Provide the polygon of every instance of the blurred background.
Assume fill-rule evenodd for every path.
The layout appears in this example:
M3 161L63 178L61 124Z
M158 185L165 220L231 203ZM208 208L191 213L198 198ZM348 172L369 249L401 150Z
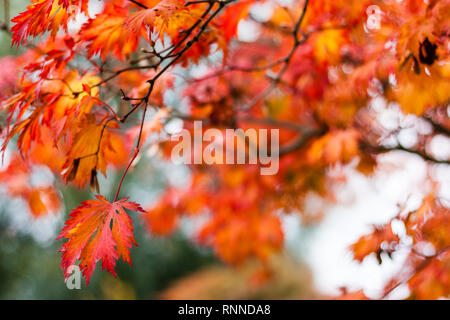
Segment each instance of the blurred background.
M307 223L294 213L283 218L286 243L284 251L270 260L268 270L263 270L257 262L251 261L238 268L232 268L218 261L209 249L199 247L190 240L197 222L191 219L182 222L181 230L169 237L151 237L140 221L133 216L138 247L131 250L132 267L118 260L117 279L97 266L88 288L83 282L80 290L69 290L66 286L60 264L61 256L58 252L64 240L55 240L70 210L83 201L92 197L91 192L83 192L56 182L64 200L64 209L58 214L34 220L21 199L12 199L0 188L0 299L284 299L310 299L325 298L340 294L344 285L350 290L362 289L370 297L377 297L388 279L398 272L405 258L401 250L380 266L373 255L360 264L353 261L348 246L364 234L370 232L372 224L381 224L398 213L398 205L407 201L411 209L419 205L423 197L421 185L428 172L425 163L417 156L405 154L391 153L382 156L380 165L388 169L370 178L362 175L350 168L346 169L347 179L337 194L338 201L332 206L313 196L308 199L308 204L322 212L324 217L319 221ZM133 199L145 207L159 196L166 186L183 185L189 181L189 170L181 165L166 163L155 158L145 157L128 177L123 194L133 194ZM109 172L108 180L101 178L100 182L104 195L114 191L122 172ZM16 48L12 49L10 35L0 31L0 57L18 54ZM16 0L11 2L10 16L14 16L25 8L29 1ZM36 171L36 180L41 181L53 180L52 174L46 169ZM435 174L443 181L450 181L450 171L441 167ZM409 296L407 288L398 288L395 298L403 298ZM442 152L450 152L447 144L440 144L436 147ZM398 116L392 112L385 115L387 121ZM404 141L415 138L405 132ZM7 165L9 159L7 153L3 166ZM1 5L0 18L5 14Z

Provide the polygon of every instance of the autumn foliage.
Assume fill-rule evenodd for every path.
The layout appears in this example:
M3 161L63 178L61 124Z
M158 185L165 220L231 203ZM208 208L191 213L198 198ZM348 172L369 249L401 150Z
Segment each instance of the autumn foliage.
M345 181L344 167L350 167L369 177L382 169L378 165L381 155L392 152L408 153L427 162L430 172L424 184L428 191L418 208L407 210L400 205L398 215L386 224L375 226L372 233L364 236L351 246L355 260L360 262L373 253L381 264L398 250L408 250L404 271L387 285L382 299L403 283L409 286L411 298L424 299L450 296L450 212L447 200L441 198L443 186L433 174L435 168L448 167L450 159L435 153L430 146L436 136L449 137L450 67L450 0L394 0L294 0L284 5L272 0L105 0L99 13L91 15L88 0L32 0L28 7L3 28L12 38L11 45L21 49L19 56L1 58L0 92L2 123L3 152L13 153L0 174L0 180L11 196L24 199L35 219L61 210L62 201L55 185L33 186L30 175L41 166L48 166L58 181L101 194L100 174L106 177L108 170L123 172L114 197L108 200L100 194L73 209L59 237L66 240L62 247L62 267L67 278L69 267L78 262L88 284L98 261L113 275L116 262L120 258L131 264L130 251L135 243L132 224L143 222L152 235L168 235L176 230L181 218L205 215L207 219L193 241L210 248L225 262L236 266L253 257L264 261L283 248L284 238L281 217L298 211L304 223L319 220L322 212L311 212L305 204L307 196L314 194L329 202L336 201L336 188ZM184 188L169 187L158 201L144 209L121 193L123 182L148 150L157 148L159 161L169 161L173 143L164 125L175 119L182 119L184 128L192 130L194 120L203 121L203 130L210 128L280 128L280 157L278 174L262 177L257 165L191 165L191 184ZM419 131L416 143L405 145L398 139L399 131L410 124ZM380 11L378 29L369 25L367 7L376 4ZM385 126L381 113L385 109L397 111L399 119L395 126ZM403 224L406 233L400 236L393 231L391 223ZM345 292L342 298L366 298L362 292ZM86 18L80 27L69 29L70 22L82 16ZM255 29L247 33L243 30L246 25ZM202 71L195 70L195 65L203 65Z

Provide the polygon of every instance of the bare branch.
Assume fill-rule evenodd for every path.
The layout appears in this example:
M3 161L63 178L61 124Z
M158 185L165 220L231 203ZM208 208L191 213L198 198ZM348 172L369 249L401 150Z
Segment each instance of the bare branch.
M431 156L426 153L419 150L415 150L406 148L400 145L394 146L395 147L379 146L375 146L369 145L366 143L362 143L360 148L367 150L368 152L375 153L384 153L392 151L403 151L408 153L417 155L426 161L427 161L438 164L450 164L450 160L443 160L437 159Z

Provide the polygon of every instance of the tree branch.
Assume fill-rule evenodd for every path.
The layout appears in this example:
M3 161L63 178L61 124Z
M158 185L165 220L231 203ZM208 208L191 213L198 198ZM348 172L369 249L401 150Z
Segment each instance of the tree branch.
M298 47L308 39L308 35L303 35L303 39L300 39L298 35L300 28L306 14L309 0L305 0L302 13L297 21L294 26L292 33L294 40L294 44L291 50L286 57L282 58L280 63L283 63L283 66L275 78L272 79L272 82L268 88L260 94L255 97L252 101L243 107L238 109L241 111L247 111L272 92L277 86L280 82L283 75L286 71L292 59L294 54Z
M324 130L309 130L307 131L306 131L297 138L283 146L280 146L279 153L280 157L289 153L300 149L304 147L312 138L321 136L322 135L327 132Z
M426 153L418 150L409 149L404 147L400 145L394 146L396 147L378 146L369 145L366 143L362 143L360 148L367 150L368 152L375 153L384 153L392 151L403 151L408 153L417 155L426 161L427 161L438 164L445 164L449 165L450 164L450 160L442 160L432 157Z
M401 285L406 283L410 280L418 273L426 268L433 260L433 259L437 258L442 254L449 250L450 250L450 245L439 250L433 255L425 257L425 258L413 271L407 278L396 282L388 288L387 288L383 294L380 298L380 300L384 299L392 292Z
M144 9L149 9L147 6L135 0L128 0L131 2L140 7Z

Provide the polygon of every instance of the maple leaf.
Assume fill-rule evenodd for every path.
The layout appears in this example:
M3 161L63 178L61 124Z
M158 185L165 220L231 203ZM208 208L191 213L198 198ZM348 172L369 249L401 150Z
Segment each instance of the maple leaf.
M315 37L314 42L314 52L315 56L319 63L326 63L333 64L338 62L340 57L339 53L341 48L346 41L345 34L343 30L327 30L320 33Z
M247 257L254 256L264 261L273 253L279 251L284 239L284 235L281 229L281 223L278 217L265 215L267 216L239 217L228 216L226 219L223 216L215 217L215 219L203 227L199 235L199 239L201 243L211 241L217 255L225 261L229 263L238 265L245 261Z
M24 43L29 36L35 37L47 31L50 31L54 38L60 27L67 28L67 23L70 18L76 15L78 11L73 9L81 7L82 12L87 13L88 0L77 1L77 4L72 4L72 1L68 0L32 0L33 3L27 7L27 11L24 11L10 21L17 23L11 28L13 36L12 46Z
M171 234L175 229L177 227L179 218L176 209L168 205L160 204L159 206L151 209L142 216L147 226L149 231L153 234L162 236Z
M393 90L392 94L400 104L402 110L408 113L412 113L418 115L422 115L426 111L438 105L447 103L449 100L448 92L450 92L450 58L438 65L436 63L432 66L421 69L419 66L416 70L408 63L405 67L398 75L398 82L397 87Z
M358 154L358 137L359 135L357 131L352 129L346 130L336 130L325 135L314 142L308 150L307 157L311 164L322 162L326 164L333 164L340 161L344 163L348 162Z
M397 235L393 233L390 225L383 227L376 227L372 234L366 235L362 237L355 243L351 247L354 257L357 261L362 262L369 254L376 253L378 261L381 265L381 253L385 252L390 255L391 252L389 247L384 249L380 247L384 243L390 245L394 243L398 243L399 239Z
M33 216L37 218L44 216L52 212L57 212L61 207L61 200L59 194L56 189L52 186L45 187L41 187L32 189L24 195L27 200L30 210Z
M4 170L0 171L0 182L5 185L10 196L21 198L26 202L33 218L41 218L51 213L55 213L59 211L61 207L61 200L58 192L52 185L46 186L41 186L37 187L32 185L31 180L30 182L33 169L32 166L27 163L15 152L8 166Z
M411 295L414 299L427 300L443 298L448 298L450 294L450 277L448 276L450 265L450 252L444 252L438 259L434 259L427 264L424 269L414 275L408 282L408 284L411 289Z
M143 28L147 27L149 31L148 39L150 39L150 33L155 32L162 38L165 32L170 27L171 30L178 29L179 24L179 20L185 22L185 18L190 15L188 10L184 5L184 0L153 0L147 9L138 11L129 16L125 21L124 26L131 32L139 34Z
M248 16L249 11L253 1L245 0L238 3L232 4L225 9L223 13L218 20L217 23L223 34L226 40L229 41L232 37L236 35L237 30L239 22L243 19Z
M118 123L106 120L99 124L96 120L94 115L87 115L80 125L82 129L74 135L74 140L67 154L67 160L63 166L64 174L63 176L66 181L71 181L77 186L81 188L85 186L88 181L90 181L91 188L98 191L97 170L106 176L106 169L108 164L119 166L126 163L129 152L128 148L123 137L112 131L113 128L118 128Z
M89 113L94 105L97 101L98 89L94 88L88 92L82 90L86 84L94 84L98 82L98 78L89 74L80 77L77 71L70 71L63 78L59 79L39 81L25 86L23 90L9 99L3 102L2 106L8 114L7 123L8 132L3 144L2 151L4 151L10 141L15 135L20 135L17 144L22 154L27 154L31 147L33 141L41 142L41 131L44 124L50 127L55 131L53 135L55 141L63 135L67 130L69 125L82 119L85 114ZM10 125L15 115L15 123L10 129ZM73 92L80 92L74 96ZM25 115L29 116L22 120Z
M444 248L450 246L450 234L446 231L450 230L450 209L442 204L440 200L436 197L434 193L430 193L424 198L420 207L416 210L409 213L405 222L406 231L415 244L422 243L426 241L432 244L436 248Z
M126 31L123 26L128 14L128 10L113 4L106 7L103 13L90 20L87 24L85 24L80 32L80 41L85 41L88 45L88 49L89 57L99 53L102 59L105 60L108 54L114 53L116 57L122 61L132 52L136 51L139 40L139 34L135 33L131 34Z
M49 116L54 120L63 120L64 125L70 122L70 118L80 119L85 114L89 114L94 104L98 102L95 98L98 96L99 92L98 88L92 88L89 90L84 90L88 87L94 85L100 81L99 78L89 73L81 75L75 70L66 74L61 80L47 81L43 82L43 93L40 95L44 95L48 92L54 94L57 98L51 108Z
M102 259L102 270L106 269L116 277L115 268L116 260L121 258L126 262L132 265L129 252L133 244L137 246L134 236L132 221L124 209L126 209L136 212L144 212L140 205L134 202L130 202L127 198L110 203L102 195L96 195L97 200L88 200L84 202L77 208L72 211L63 229L57 239L65 238L69 240L61 247L62 257L61 267L65 272L66 280L69 275L69 267L75 264L76 260L80 260L80 267L88 285L93 272L98 261Z

